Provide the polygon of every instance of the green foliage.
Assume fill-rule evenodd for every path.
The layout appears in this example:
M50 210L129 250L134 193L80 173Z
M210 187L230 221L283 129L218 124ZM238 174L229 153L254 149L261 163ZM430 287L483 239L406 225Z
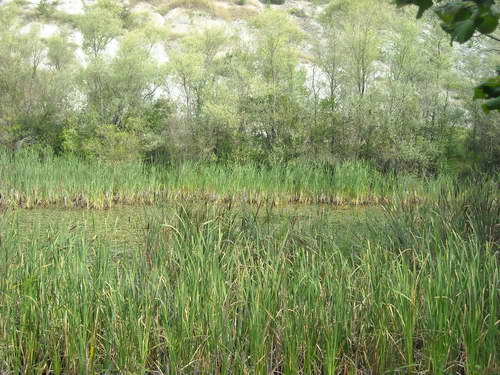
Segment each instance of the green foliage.
M114 1L101 0L90 6L85 9L85 13L77 18L77 25L83 36L83 47L86 52L94 58L96 58L102 54L111 41L123 32L123 25L119 15L119 9Z
M300 8L293 8L289 10L289 12L290 14L300 18L305 18L307 16L304 10Z
M37 16L43 19L49 19L54 16L55 10L55 5L57 5L57 0L53 1L49 0L40 0L37 4L35 10Z
M418 11L417 18L421 18L425 11L430 8L434 5L433 0L396 0L396 4L401 7L402 6L411 5L415 5L419 8Z
M497 71L498 76L493 78L489 79L480 85L475 89L474 99L485 99L487 100L485 104L483 104L483 108L487 113L493 110L500 110L500 67Z
M113 0L102 0L85 6L83 14L69 17L73 20L49 37L41 37L42 27L31 18L29 27L25 25L27 11L13 2L0 8L0 143L11 148L19 149L33 143L50 147L57 153L71 152L82 156L116 161L119 157L162 160L166 163L193 161L232 163L252 162L267 166L299 160L335 162L347 160L368 160L380 169L423 174L436 173L447 165L493 170L498 161L496 116L483 117L466 93L474 85L469 77L489 77L487 66L500 63L489 51L491 45L470 42L471 54L452 48L436 22L416 23L386 2L371 0L332 1L318 18L322 24L313 40L301 28L296 18L282 11L266 9L248 21L250 28L244 33L208 27L181 36L157 26L144 14L137 13ZM485 107L489 110L495 109L496 80L491 80L476 90L476 97L491 100ZM75 31L83 35L83 51L73 40ZM160 63L156 58L163 46L168 62ZM456 129L471 128L459 137ZM108 149L117 144L116 155ZM474 166L464 162L467 154Z
M47 58L50 65L55 69L60 71L71 64L75 63L74 49L75 51L76 46L68 40L68 36L63 33L61 34L52 36L46 40L47 48Z
M450 34L452 42L456 41L460 43L464 43L470 40L473 36L475 32L485 35L491 34L497 30L500 16L500 12L497 7L494 0L481 0L443 1L439 0L435 2L440 5L435 8L435 12L441 20L443 30ZM487 99L483 106L484 111L500 110L500 70L497 70L497 77L494 77L479 85L475 90L474 99ZM419 7L417 18L420 18L426 10L434 6L433 0L396 0L397 6L414 5Z

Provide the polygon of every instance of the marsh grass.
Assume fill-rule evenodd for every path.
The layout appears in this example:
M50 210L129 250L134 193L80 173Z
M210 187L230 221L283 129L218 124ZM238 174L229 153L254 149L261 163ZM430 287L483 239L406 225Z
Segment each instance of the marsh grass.
M120 204L150 205L170 201L199 201L221 202L236 201L257 204L273 201L278 205L299 204L360 205L378 204L396 200L411 203L437 196L441 190L449 191L455 182L453 178L446 176L426 179L408 175L382 174L364 162L346 162L333 166L298 163L266 168L251 164L243 165L228 165L185 163L177 166L167 167L144 164L138 161L113 164L96 161L85 161L71 156L59 157L48 155L42 157L37 153L28 150L14 154L0 151L0 204L5 206L29 208L54 206L105 209Z
M146 217L142 241L125 251L114 251L105 238L91 238L84 233L57 228L31 233L29 242L19 240L24 234L16 223L16 212L4 214L1 221L0 266L0 372L35 374L119 373L128 374L332 374L437 373L493 374L499 371L498 296L499 277L498 236L488 237L498 225L492 218L499 208L495 190L491 187L472 191L464 189L453 194L443 193L441 201L418 206L388 205L384 214L370 219L362 215L341 222L326 212L300 218L296 215L284 215L272 205L196 204L185 203L167 211L155 210ZM491 202L468 211L463 209L466 198ZM488 223L479 232L475 223Z

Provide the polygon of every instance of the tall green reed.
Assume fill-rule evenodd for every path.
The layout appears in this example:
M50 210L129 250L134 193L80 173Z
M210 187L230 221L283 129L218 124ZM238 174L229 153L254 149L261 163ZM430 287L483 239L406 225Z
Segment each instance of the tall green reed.
M40 156L38 152L26 150L15 154L0 149L0 204L27 208L56 206L106 209L118 204L152 204L169 201L202 201L225 202L232 200L257 204L272 200L278 204L301 203L322 203L336 205L357 205L374 204L398 200L411 203L436 196L439 189L449 189L453 182L453 178L445 176L435 179L424 179L409 175L382 174L365 162L357 161L347 161L334 166L322 164L289 163L268 168L253 164L237 165L200 164L189 162L180 165L165 167L144 164L139 161L108 163L96 160L83 160L70 155L58 157L51 155Z
M358 218L339 220L333 215L284 215L271 204L260 209L247 205L184 204L165 211L156 210L145 216L143 241L121 250L104 238L62 228L45 229L35 225L29 233L16 224L16 213L5 213L2 219L0 299L0 370L7 373L58 374L84 373L177 374L209 373L232 374L304 374L460 372L482 374L498 372L498 244L472 228L467 222L488 222L489 212L475 211L475 220L458 200L418 206L397 205L374 214L373 220ZM482 196L492 200L491 208L498 209L492 190ZM465 188L458 196L469 196Z

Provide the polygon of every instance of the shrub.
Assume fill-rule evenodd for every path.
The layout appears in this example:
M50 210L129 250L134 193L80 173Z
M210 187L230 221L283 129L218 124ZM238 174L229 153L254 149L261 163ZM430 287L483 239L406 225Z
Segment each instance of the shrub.
M286 0L261 0L261 2L265 4L282 5L284 4Z

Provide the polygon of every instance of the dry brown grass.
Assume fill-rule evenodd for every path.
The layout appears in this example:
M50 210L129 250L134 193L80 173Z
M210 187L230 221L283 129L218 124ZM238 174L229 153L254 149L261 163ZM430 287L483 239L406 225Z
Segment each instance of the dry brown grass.
M252 17L258 14L258 9L254 7L244 6L233 6L231 7L225 8L227 14L227 18L225 19L247 19Z

